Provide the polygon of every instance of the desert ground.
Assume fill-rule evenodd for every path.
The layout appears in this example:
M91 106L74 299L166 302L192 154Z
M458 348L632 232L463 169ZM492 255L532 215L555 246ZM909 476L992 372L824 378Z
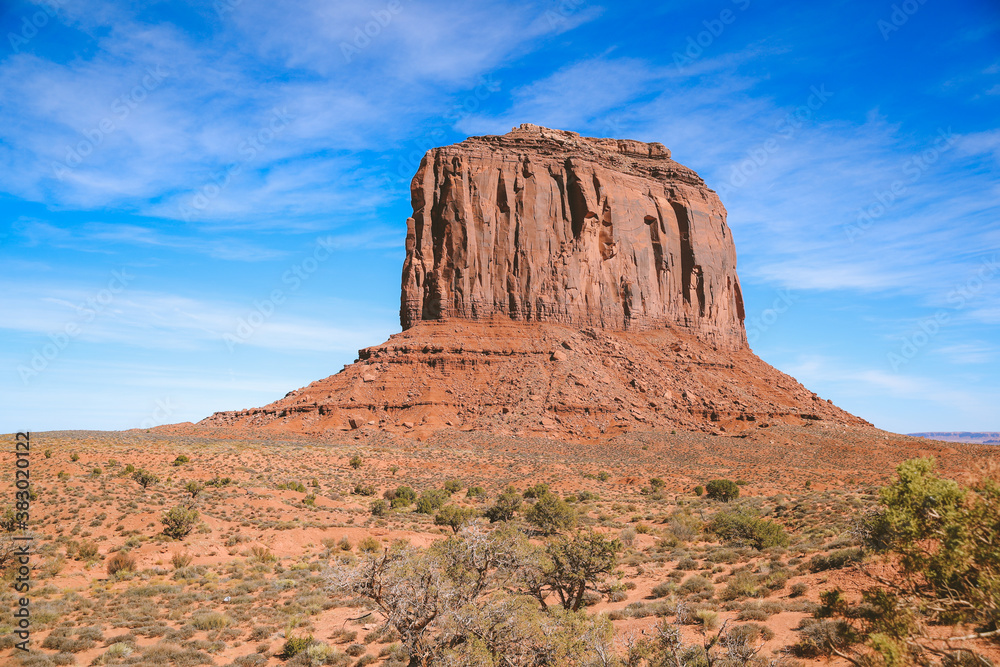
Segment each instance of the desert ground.
M780 665L848 664L835 656L813 655L803 648L803 638L822 591L839 586L848 596L870 581L851 522L875 504L877 487L892 481L897 463L918 456L935 456L941 473L957 479L998 453L988 446L932 441L865 428L816 423L803 426L764 423L735 437L677 431L623 434L600 446L542 438L498 437L479 432L443 431L417 439L365 427L332 436L278 440L218 430L33 433L31 437L30 471L34 493L28 527L32 536L30 653L16 649L14 612L18 596L10 585L3 587L0 626L0 663L15 665L153 665L406 664L396 635L363 599L336 594L331 587L330 567L348 566L400 539L421 547L453 533L410 504L372 515L373 502L403 485L419 493L448 487L446 503L484 511L507 486L525 491L541 483L572 506L580 524L622 541L623 549L607 595L587 599L586 613L608 615L620 650L665 619L681 622L685 639L698 643L722 626L755 625L761 657ZM696 488L717 477L737 481L741 503L784 525L790 544L766 549L728 546L703 528L727 504L696 493ZM199 513L187 536L168 537L161 517L174 506L190 507ZM282 656L288 636L310 636L324 650ZM3 475L3 497L14 503L14 474ZM535 542L545 539L519 518ZM151 472L144 489L135 472Z

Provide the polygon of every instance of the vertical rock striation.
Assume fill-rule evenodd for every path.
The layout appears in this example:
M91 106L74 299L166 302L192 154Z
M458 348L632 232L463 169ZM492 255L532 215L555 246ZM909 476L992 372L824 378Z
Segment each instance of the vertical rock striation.
M743 303L736 268L736 255L723 204L695 172L673 161L663 144L582 137L578 134L525 124L502 136L475 137L427 152L411 185L413 216L407 220L406 257L402 273L401 322L404 331L419 322L455 318L477 320L499 316L523 322L556 322L573 326L635 331L676 327L727 349L746 346Z

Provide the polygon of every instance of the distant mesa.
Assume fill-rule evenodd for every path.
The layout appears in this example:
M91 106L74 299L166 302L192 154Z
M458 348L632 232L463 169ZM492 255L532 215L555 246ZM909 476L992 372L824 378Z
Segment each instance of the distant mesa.
M411 184L412 216L408 219L400 305L401 332L380 345L361 350L356 362L263 408L217 413L199 423L203 427L313 433L372 428L423 435L438 429L484 430L504 434L599 440L624 431L682 429L731 434L776 423L870 426L867 422L840 409L756 357L748 347L735 249L722 202L694 171L674 161L663 144L582 136L525 123L503 136L478 137L427 151Z
M907 435L942 441L966 443L972 443L996 445L1000 445L1000 432L974 432L961 431L957 432L927 432L911 433Z

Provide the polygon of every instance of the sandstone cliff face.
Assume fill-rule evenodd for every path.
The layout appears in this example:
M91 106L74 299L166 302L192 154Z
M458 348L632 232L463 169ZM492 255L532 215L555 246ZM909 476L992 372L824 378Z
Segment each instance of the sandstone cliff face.
M413 216L407 222L406 257L402 275L401 323L404 330L423 320L508 318L515 321L548 322L622 330L642 330L675 327L729 349L746 346L743 303L736 271L736 255L723 204L693 171L671 160L669 151L660 143L582 137L575 133L523 125L502 136L478 137L427 152L411 185Z

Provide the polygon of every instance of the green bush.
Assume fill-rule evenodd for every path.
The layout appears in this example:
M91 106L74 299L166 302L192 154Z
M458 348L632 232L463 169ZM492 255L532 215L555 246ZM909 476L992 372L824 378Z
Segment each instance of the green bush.
M486 492L484 488L480 486L470 486L467 490L466 497L471 498L481 498L486 496Z
M700 485L698 485L694 487L694 491L695 495L701 497L704 493L704 487Z
M180 466L191 461L186 455L178 455L172 463L173 466Z
M785 546L789 545L789 539L782 525L774 521L762 518L753 510L746 507L737 509L720 511L715 515L706 527L708 531L715 534L729 544L736 546L751 546L759 550L780 546Z
M312 635L301 636L296 636L289 633L281 651L279 655L280 658L287 660L306 650L315 641Z
M349 465L354 469L359 469L363 464L363 459L358 455L354 455L349 461Z
M488 509L485 514L488 519L492 522L509 521L514 518L522 503L522 497L513 487L509 487L497 497L495 504Z
M423 492L417 500L415 512L422 514L432 514L443 506L449 496L444 490L428 490Z
M523 497L526 499L532 499L539 498L548 493L549 493L549 485L545 483L538 483L524 490Z
M163 533L170 537L177 539L182 539L188 535L194 530L199 518L199 514L196 510L180 506L175 506L163 515L161 521L164 526Z
M549 492L545 492L525 513L525 518L532 524L538 527L546 534L551 534L574 527L577 519L576 513L568 503Z
M143 469L139 469L133 473L133 479L144 489L159 482L159 478L154 474Z
M860 548L846 548L837 550L825 555L817 555L812 558L809 563L809 569L813 572L818 572L833 569L840 569L852 564L860 561L864 555Z
M370 511L373 516L381 517L387 514L390 507L388 502L383 499L375 499L370 505Z
M463 524L477 516L478 512L472 508L462 508L456 505L450 504L442 507L437 513L434 518L434 524L442 526L449 526L456 534Z
M444 486L444 490L450 495L456 493L462 489L463 485L462 481L458 479L452 479L445 482Z
M393 490L388 490L384 492L383 497L390 502L392 508L396 508L407 507L415 502L417 498L416 492L410 486L400 486Z
M731 480L718 479L707 482L706 489L707 496L712 499L728 502L739 498L740 494L740 490L737 484Z

